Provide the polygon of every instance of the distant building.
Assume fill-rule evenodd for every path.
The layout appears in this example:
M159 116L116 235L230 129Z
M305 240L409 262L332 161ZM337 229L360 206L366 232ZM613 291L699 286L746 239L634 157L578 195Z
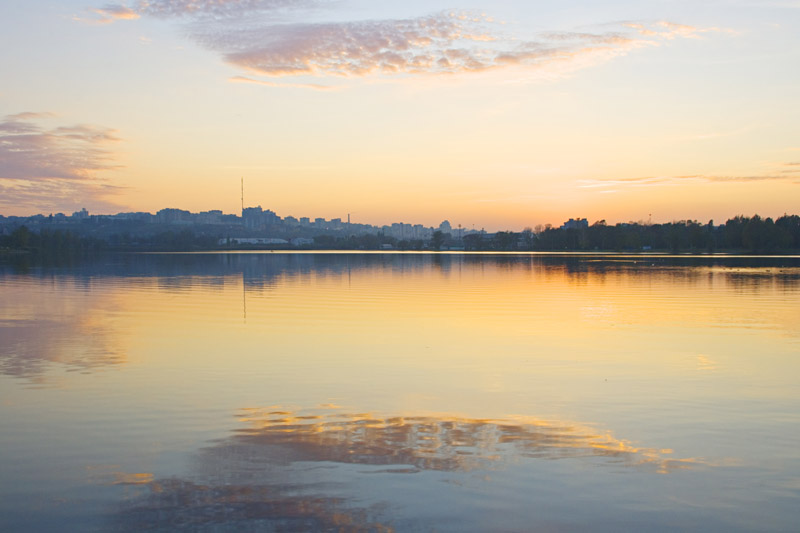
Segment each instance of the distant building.
M232 214L223 214L220 218L220 224L241 224L241 219L238 215Z
M560 227L564 230L573 229L585 229L589 227L587 218L582 218L576 219L571 218Z
M389 235L399 240L405 239L404 223L393 223L390 230Z
M242 222L246 228L258 230L278 223L280 219L272 210L262 210L260 205L256 207L249 207L242 210Z
M269 245L285 245L290 243L287 240L278 238L255 238L234 237L230 238L225 238L219 239L218 243L219 245L232 244Z
M448 220L444 220L439 226L438 230L444 233L452 234L452 228L450 223Z
M154 217L151 213L147 212L123 212L112 216L111 218L121 220L125 220L142 221L147 222L152 221Z
M198 213L195 217L196 222L202 224L220 224L223 214L221 210L211 210Z
M89 214L86 208L84 207L79 211L73 212L72 217L74 219L87 219L89 218Z
M193 222L193 216L190 211L172 208L166 208L156 212L156 222L160 223L181 224L189 224Z

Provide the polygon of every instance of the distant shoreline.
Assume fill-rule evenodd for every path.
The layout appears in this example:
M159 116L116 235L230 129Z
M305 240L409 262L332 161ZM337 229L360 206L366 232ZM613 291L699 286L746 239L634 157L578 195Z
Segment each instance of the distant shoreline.
M164 249L159 250L147 249L106 249L82 252L78 251L55 252L38 250L12 249L0 249L0 258L28 257L32 258L47 257L97 257L106 255L129 254L159 255L246 254L352 254L375 255L493 255L554 257L559 256L570 257L583 257L654 258L673 257L696 258L703 257L712 258L716 257L745 258L772 257L800 258L800 250L778 251L772 253L758 252L750 252L746 250L726 250L710 252L701 251L695 252L671 252L667 250L634 251L626 250L457 250L411 250L393 249L377 250L322 248L307 248L303 249L285 248L234 248L218 249L211 248L190 250Z
M206 225L190 226L186 225L108 222L102 219L88 219L77 225L64 227L49 222L33 225L0 225L0 249L7 253L62 254L80 254L105 251L124 252L213 252L236 251L291 251L482 252L595 253L698 255L727 254L752 255L800 254L800 215L785 215L775 220L755 215L751 217L738 216L719 224L682 221L663 224L635 223L608 225L602 220L589 225L586 219L572 219L560 227L527 228L520 232L507 231L463 233L459 230L434 230L427 238L401 232L396 234L392 228L374 233L357 232L346 227L335 230L318 229L311 233L299 233L298 229L275 225L256 228L243 225L220 228Z

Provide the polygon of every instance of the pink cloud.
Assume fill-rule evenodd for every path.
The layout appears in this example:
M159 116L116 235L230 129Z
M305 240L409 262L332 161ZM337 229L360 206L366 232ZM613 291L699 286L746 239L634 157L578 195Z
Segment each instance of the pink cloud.
M409 19L348 22L250 25L246 30L227 23L197 25L193 36L205 46L222 54L225 61L252 74L267 77L308 75L319 76L364 76L378 74L446 74L483 71L511 66L541 67L553 63L572 63L584 67L626 54L638 48L660 45L676 36L685 37L694 35L689 27L656 22L644 35L640 26L620 25L613 31L591 32L546 32L537 34L526 40L505 37L498 32L498 27L485 17L469 17L452 13L439 14Z
M95 14L97 18L86 21L101 24L108 24L118 20L134 20L140 18L140 15L134 10L122 5L115 4L111 4L98 8L91 9L90 11Z
M625 186L636 186L640 187L689 181L722 182L728 183L735 182L789 181L793 177L779 174L781 173L767 173L763 174L721 175L706 174L651 176L623 178L601 179L593 179L579 180L579 188L594 189Z
M33 121L46 115L41 114L23 113L7 116L0 124L0 179L27 179L56 178L70 180L81 180L94 179L96 171L115 169L113 152L108 149L108 145L119 141L112 130L85 125L59 126L47 130Z
M540 68L553 63L570 64L569 70L591 66L647 46L657 46L678 38L691 38L711 29L702 29L665 21L651 23L627 22L606 25L596 32L541 32L528 35L504 35L505 27L486 15L466 12L446 12L406 19L280 23L276 21L302 18L299 11L336 5L332 0L138 0L131 9L115 3L95 11L122 18L130 14L162 18L180 18L188 20L189 34L202 45L220 54L226 62L252 75L270 78L285 76L343 76L445 74L476 72L513 66Z
M53 205L60 203L69 198L83 198L93 205L104 204L104 197L115 192L119 188L108 184L101 176L103 172L119 168L116 155L110 147L119 141L113 130L89 125L58 125L44 128L40 122L54 118L50 113L20 113L7 116L0 122L0 192L1 204L6 207Z
M279 76L304 74L361 76L376 72L389 73L415 73L441 69L435 62L442 57L443 51L454 43L470 43L487 37L478 27L466 27L463 21L447 15L437 15L417 19L314 24L273 25L246 30L230 31L223 27L208 33L196 33L197 38L208 47L222 52L226 61L247 71L266 76ZM451 70L482 66L481 52L464 50L464 54L450 58Z
M129 7L123 4L108 4L100 8L96 8L89 10L100 17L94 22L109 23L118 20L130 20L146 16L161 18L178 18L203 16L232 18L255 12L276 12L307 8L317 6L326 0L138 0Z
M291 83L283 83L271 81L256 80L242 76L235 76L228 79L229 82L236 83L252 84L273 87L279 87L302 88L317 90L335 90L336 88L332 86L317 84Z
M104 183L66 181L62 179L41 179L33 181L21 179L1 179L0 184L0 207L6 214L10 211L22 214L27 213L39 213L70 212L85 207L91 212L115 212L120 210L121 205L113 200L113 197L123 192L126 188Z

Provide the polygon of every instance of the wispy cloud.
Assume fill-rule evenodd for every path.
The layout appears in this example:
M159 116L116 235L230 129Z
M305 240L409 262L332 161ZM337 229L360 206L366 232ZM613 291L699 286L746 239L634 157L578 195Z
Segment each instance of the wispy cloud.
M47 127L40 123L53 121L54 114L26 112L7 116L0 122L0 199L4 207L59 205L68 199L80 199L93 200L95 206L105 201L101 199L119 189L103 181L99 173L119 168L115 152L110 147L120 141L113 130L89 125L51 125Z
M222 55L226 62L256 75L271 77L306 75L323 76L362 76L374 74L448 74L483 71L513 66L536 67L559 63L580 63L582 67L597 64L639 48L660 45L670 39L695 35L690 27L655 23L645 36L640 29L621 24L617 29L594 32L542 32L525 39L504 35L500 27L487 16L448 12L415 18L398 20L375 20L352 22L257 25L242 28L229 22L195 25L193 35L198 42Z
M50 118L52 114L34 113L22 113L6 116L0 124L0 179L26 179L30 180L43 179L88 180L96 178L96 172L116 168L114 153L107 146L119 141L112 129L83 125L57 126L47 129L36 123L37 119Z
M318 90L335 90L336 87L321 84L301 83L280 83L272 81L256 80L242 76L234 76L227 80L233 83L239 83L261 85L263 86L276 87L304 88Z
M115 4L110 4L103 7L88 9L92 16L89 18L75 17L75 20L90 24L109 24L119 20L132 20L140 18L140 14L136 11L123 5Z
M688 181L722 182L726 183L737 182L789 181L793 176L782 175L780 171L775 173L759 174L725 175L710 175L704 174L652 176L605 179L588 179L578 180L578 187L586 189L605 189L629 186L638 187L644 187L668 184L675 184Z
M270 79L295 76L340 77L359 77L371 75L409 75L469 73L518 66L540 69L545 66L570 64L575 69L595 65L644 47L658 46L678 38L691 38L716 29L705 29L663 21L649 23L628 21L600 26L597 31L563 32L542 32L525 35L507 35L504 25L496 22L489 15L466 12L444 12L403 19L344 21L310 23L301 13L305 10L334 6L335 2L323 0L141 0L129 8L122 5L109 5L94 11L107 17L127 15L129 11L136 15L184 20L193 39L205 47L220 54L224 61L254 76ZM323 88L313 84L296 84L308 88ZM235 77L233 81L256 81L249 78ZM265 82L270 87L276 82Z
M23 214L28 213L52 213L62 211L66 213L85 207L91 212L109 213L119 211L121 205L112 199L125 192L126 188L106 183L65 181L60 179L44 179L33 182L21 179L5 179L0 181L0 207L6 213L13 211Z
M755 0L751 2L744 2L745 5L749 5L758 7L762 8L766 7L770 7L792 9L800 9L800 1L796 0L778 1L773 1Z
M56 115L50 112L23 112L15 114L9 115L5 117L5 121L15 121L19 123L23 121L27 121L39 119L54 118Z
M113 22L114 20L135 19L141 16L148 16L165 19L172 18L207 17L216 18L234 18L261 12L266 13L276 13L316 7L332 2L329 0L139 0L132 3L133 8L123 4L108 4L100 8L89 9L103 22Z
M779 172L785 174L795 174L800 173L800 162L788 162L783 165L784 168Z
M205 46L221 53L227 62L255 74L266 76L318 75L361 76L373 73L405 73L448 72L486 69L493 61L488 51L469 47L472 43L490 41L494 38L471 20L467 23L457 15L439 14L421 18L400 20L382 20L336 23L274 25L247 29L235 28L225 25L198 28L194 36Z

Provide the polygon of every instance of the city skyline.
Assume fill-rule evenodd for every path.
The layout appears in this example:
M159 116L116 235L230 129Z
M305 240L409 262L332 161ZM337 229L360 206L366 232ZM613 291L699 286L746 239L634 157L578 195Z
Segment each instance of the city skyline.
M385 232L394 237L430 238L436 230L459 237L471 233L489 233L485 227L470 226L443 218L439 224L427 225L412 221L401 220L383 224L374 224L367 221L351 221L350 216L330 218L308 216L280 215L259 205L241 208L240 213L226 213L218 209L195 212L178 208L163 208L153 213L146 211L136 211L112 213L90 213L85 207L68 215L64 213L39 213L24 215L6 215L0 212L0 227L11 225L16 228L29 222L36 224L44 222L65 223L93 219L100 221L132 221L163 224L212 225L239 225L248 230L267 230L272 226L278 226L340 231L345 229L361 233ZM535 228L529 224L519 228L508 227L490 232L517 232L534 231L538 233L550 228L571 229L588 228L589 220L584 217L570 218L562 223L537 224ZM653 220L629 221L634 224L651 225ZM603 226L607 224L604 218L592 221ZM696 220L682 220L674 223L700 223ZM714 226L713 220L709 220L707 225Z
M382 225L403 219L434 227L443 219L492 231L561 222L576 216L610 222L727 219L740 214L776 217L796 211L800 188L799 73L793 67L800 54L800 4L794 2L565 2L549 6L518 2L402 3L315 0L221 1L160 0L116 2L42 0L37 3L6 1L0 9L0 43L10 52L0 57L4 77L0 92L0 213L17 216L75 211L85 206L93 213L154 212L166 205L197 212L219 209L227 213L239 212L241 178L245 179L245 198L283 214L313 213L328 220L351 214L354 222Z
M429 239L436 230L457 236L473 233L486 233L485 228L469 228L459 223L452 223L446 218L436 225L426 226L419 223L400 221L382 225L351 221L349 216L332 218L286 215L282 216L269 209L264 209L260 205L241 208L240 214L226 213L217 209L198 212L193 212L178 208L163 208L154 213L144 211L109 213L104 214L90 213L85 207L68 215L62 212L45 214L41 213L20 216L0 214L0 233L5 225L17 228L28 223L39 225L43 223L73 223L92 219L99 222L118 221L125 221L160 224L228 226L239 225L245 230L266 231L273 226L277 226L315 229L321 231L329 230L336 231L346 230L358 233L374 233L383 232L399 238L424 238ZM564 225L574 222L571 217Z

